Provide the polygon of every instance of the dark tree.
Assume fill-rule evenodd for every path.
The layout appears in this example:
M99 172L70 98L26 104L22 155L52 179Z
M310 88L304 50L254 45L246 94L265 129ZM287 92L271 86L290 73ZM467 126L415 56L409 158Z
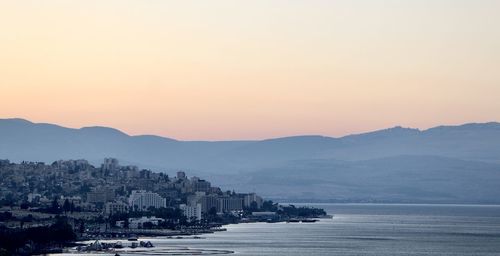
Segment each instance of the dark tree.
M85 225L83 220L81 221L80 222L79 231L80 233L84 233L85 231Z
M125 218L124 223L124 228L127 228L128 230L129 226L129 219L127 218Z
M250 210L253 211L254 211L258 210L258 206L257 202L253 201L254 202L251 202L250 206Z
M60 208L59 204L57 200L57 197L54 197L54 200L52 201L51 210L52 213L58 213L60 212Z
M71 209L71 205L68 199L65 199L63 206L63 209L65 213L69 212Z
M21 209L25 209L24 210L29 208L30 204L27 202L22 202L20 206Z
M209 209L208 214L210 216L217 216L217 209L214 207L213 207Z
M152 229L154 226L152 222L146 222L143 224L143 228L146 229Z

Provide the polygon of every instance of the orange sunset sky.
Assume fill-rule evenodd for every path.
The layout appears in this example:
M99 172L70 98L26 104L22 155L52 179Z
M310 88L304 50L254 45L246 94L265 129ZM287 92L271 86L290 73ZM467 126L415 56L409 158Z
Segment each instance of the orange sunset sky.
M339 136L399 125L424 129L435 125L500 121L500 1L423 0L389 1L374 0L324 1L256 1L126 1L83 0L79 1L7 1L0 1L0 118L20 117L36 122L47 122L75 128L95 125L110 126L131 134L154 134L185 140L211 140L256 139L303 134L317 134Z

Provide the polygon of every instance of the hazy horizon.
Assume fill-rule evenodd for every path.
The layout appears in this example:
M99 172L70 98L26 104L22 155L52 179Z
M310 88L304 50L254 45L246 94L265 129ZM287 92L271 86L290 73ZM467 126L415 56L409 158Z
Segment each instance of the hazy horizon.
M132 134L127 132L119 127L115 127L89 124L82 126L77 127L73 127L60 124L56 123L43 122L35 122L35 121L20 117L0 117L0 121L3 120L22 120L30 122L34 124L47 124L59 126L64 128L75 129L79 129L93 127L98 127L115 129L126 134L130 136L158 136L162 137L176 140L181 141L245 141L273 139L289 137L312 136L321 136L335 138L340 138L355 135L359 135L398 127L406 129L416 129L420 131L424 131L430 129L442 126L458 126L470 124L479 124L496 123L500 123L500 122L494 120L483 122L469 122L454 124L442 124L435 126L423 128L415 127L410 127L401 125L397 125L389 127L382 127L371 130L356 132L350 132L343 134L335 136L323 134L296 134L280 136L273 137L251 138L238 138L232 139L210 140L186 139L181 139L166 135L148 133Z

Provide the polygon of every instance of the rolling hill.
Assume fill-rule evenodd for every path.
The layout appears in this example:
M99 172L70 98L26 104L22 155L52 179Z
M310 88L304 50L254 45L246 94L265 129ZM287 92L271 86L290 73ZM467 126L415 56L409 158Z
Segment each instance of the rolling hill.
M125 164L132 164L158 171L172 171L180 169L208 178L228 189L237 188L259 191L265 196L287 200L301 199L306 200L385 201L396 202L499 202L500 185L500 123L474 123L457 126L441 126L425 130L397 127L366 133L336 138L312 135L278 138L254 141L183 141L151 135L130 136L116 129L104 127L88 127L73 129L51 124L35 123L22 119L0 119L0 158L17 162L25 160L50 162L61 159L86 159L97 165L106 157L115 157Z

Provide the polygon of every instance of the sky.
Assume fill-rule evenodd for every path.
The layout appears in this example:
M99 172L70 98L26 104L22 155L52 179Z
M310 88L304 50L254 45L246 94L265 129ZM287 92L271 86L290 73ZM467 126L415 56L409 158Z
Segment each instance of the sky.
M24 118L36 122L47 122L75 128L98 125L114 127L130 134L154 134L184 140L214 140L259 139L304 134L319 134L334 137L400 125L423 129L438 125L474 122L500 121L500 1L474 0L414 0L279 1L265 0L240 1L80 0L40 1L0 0L0 118Z

